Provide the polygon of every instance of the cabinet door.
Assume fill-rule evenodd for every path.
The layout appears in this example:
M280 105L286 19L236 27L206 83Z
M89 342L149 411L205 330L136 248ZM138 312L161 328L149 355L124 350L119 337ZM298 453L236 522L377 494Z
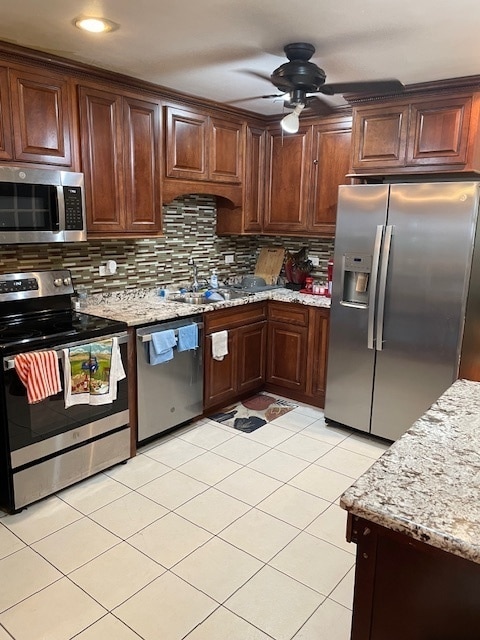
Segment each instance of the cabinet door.
M255 390L261 387L265 380L265 358L266 336L266 322L260 322L247 326L243 327L237 330L237 356L238 384L237 389L239 394Z
M212 340L211 336L206 336L205 343L205 366L204 389L204 407L207 408L221 405L230 402L236 395L237 382L236 333L236 329L228 332L228 355L224 356L223 360L215 360L212 356Z
M262 229L264 206L265 172L265 148L266 134L265 130L257 127L247 126L246 135L246 153L245 172L244 195L244 232L260 232Z
M310 308L309 313L309 344L311 347L308 353L308 369L311 373L311 380L309 384L309 391L311 395L319 400L322 407L324 403L326 385L326 379L328 344L329 320L329 310Z
M209 147L209 167L208 176L210 180L217 182L240 183L242 179L244 138L243 125L237 122L215 118L210 118Z
M10 95L8 83L8 69L0 67L0 160L13 160L13 147L10 114Z
M82 165L84 169L87 205L87 231L116 233L125 229L124 202L122 112L122 99L118 95L81 86L79 90L80 104Z
M471 96L466 96L412 104L411 110L410 129L407 151L407 164L412 166L423 165L449 165L463 164L467 163L468 139L472 101Z
M166 107L166 175L169 177L198 180L204 180L208 179L206 148L208 116L173 107Z
M352 165L353 169L367 170L377 168L400 167L404 166L405 162L407 132L409 109L408 105L396 105L365 108L361 107L354 109L353 124L353 154Z
M278 386L304 393L306 389L306 369L308 328L273 321L269 321L268 332L267 382Z
M72 166L71 140L70 86L67 80L62 76L23 72L10 70L14 140L14 154L16 160L59 165L68 167Z
M295 134L285 134L281 131L267 132L267 176L264 231L285 233L306 231L310 188L312 157L312 127L303 127Z
M317 126L314 130L314 194L312 206L312 215L310 223L311 230L324 235L335 235L335 228L339 185L348 183L345 175L349 172L351 149L351 129L330 130Z
M160 146L160 108L159 103L130 98L124 98L124 110L125 190L126 227L131 231L148 234L161 229L160 164L161 153Z

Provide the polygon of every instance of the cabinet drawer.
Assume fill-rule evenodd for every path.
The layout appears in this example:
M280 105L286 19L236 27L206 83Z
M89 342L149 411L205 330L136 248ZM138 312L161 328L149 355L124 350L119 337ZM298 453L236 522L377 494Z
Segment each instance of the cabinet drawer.
M204 314L205 334L225 329L231 329L255 322L261 321L266 319L266 302L254 303L212 311Z
M283 303L269 302L268 309L268 318L271 320L308 327L309 307L305 305L301 305L293 303Z

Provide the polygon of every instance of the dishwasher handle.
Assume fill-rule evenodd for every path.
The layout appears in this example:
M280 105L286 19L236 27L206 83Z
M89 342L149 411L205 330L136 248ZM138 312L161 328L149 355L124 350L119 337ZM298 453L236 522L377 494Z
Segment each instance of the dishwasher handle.
M142 342L142 343L146 343L151 341L152 339L152 333L141 334L137 333L138 340ZM196 324L199 330L203 328L203 323L189 323L192 324ZM175 336L178 336L178 328L174 330ZM187 324L183 326L190 326Z

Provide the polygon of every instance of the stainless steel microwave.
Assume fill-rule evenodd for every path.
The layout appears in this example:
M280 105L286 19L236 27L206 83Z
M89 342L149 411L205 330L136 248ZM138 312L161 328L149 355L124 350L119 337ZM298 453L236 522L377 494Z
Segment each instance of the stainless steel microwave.
M26 243L74 242L87 240L86 229L84 179L83 174L52 169L25 168L11 166L0 166L0 244Z

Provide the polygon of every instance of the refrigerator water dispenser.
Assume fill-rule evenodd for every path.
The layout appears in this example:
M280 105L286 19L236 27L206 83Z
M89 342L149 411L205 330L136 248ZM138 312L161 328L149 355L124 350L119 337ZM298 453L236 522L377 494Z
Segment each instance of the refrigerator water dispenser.
M372 265L372 255L350 254L343 255L343 275L342 279L343 283L342 292L341 304L359 306L364 307L368 307L369 285L369 281Z

